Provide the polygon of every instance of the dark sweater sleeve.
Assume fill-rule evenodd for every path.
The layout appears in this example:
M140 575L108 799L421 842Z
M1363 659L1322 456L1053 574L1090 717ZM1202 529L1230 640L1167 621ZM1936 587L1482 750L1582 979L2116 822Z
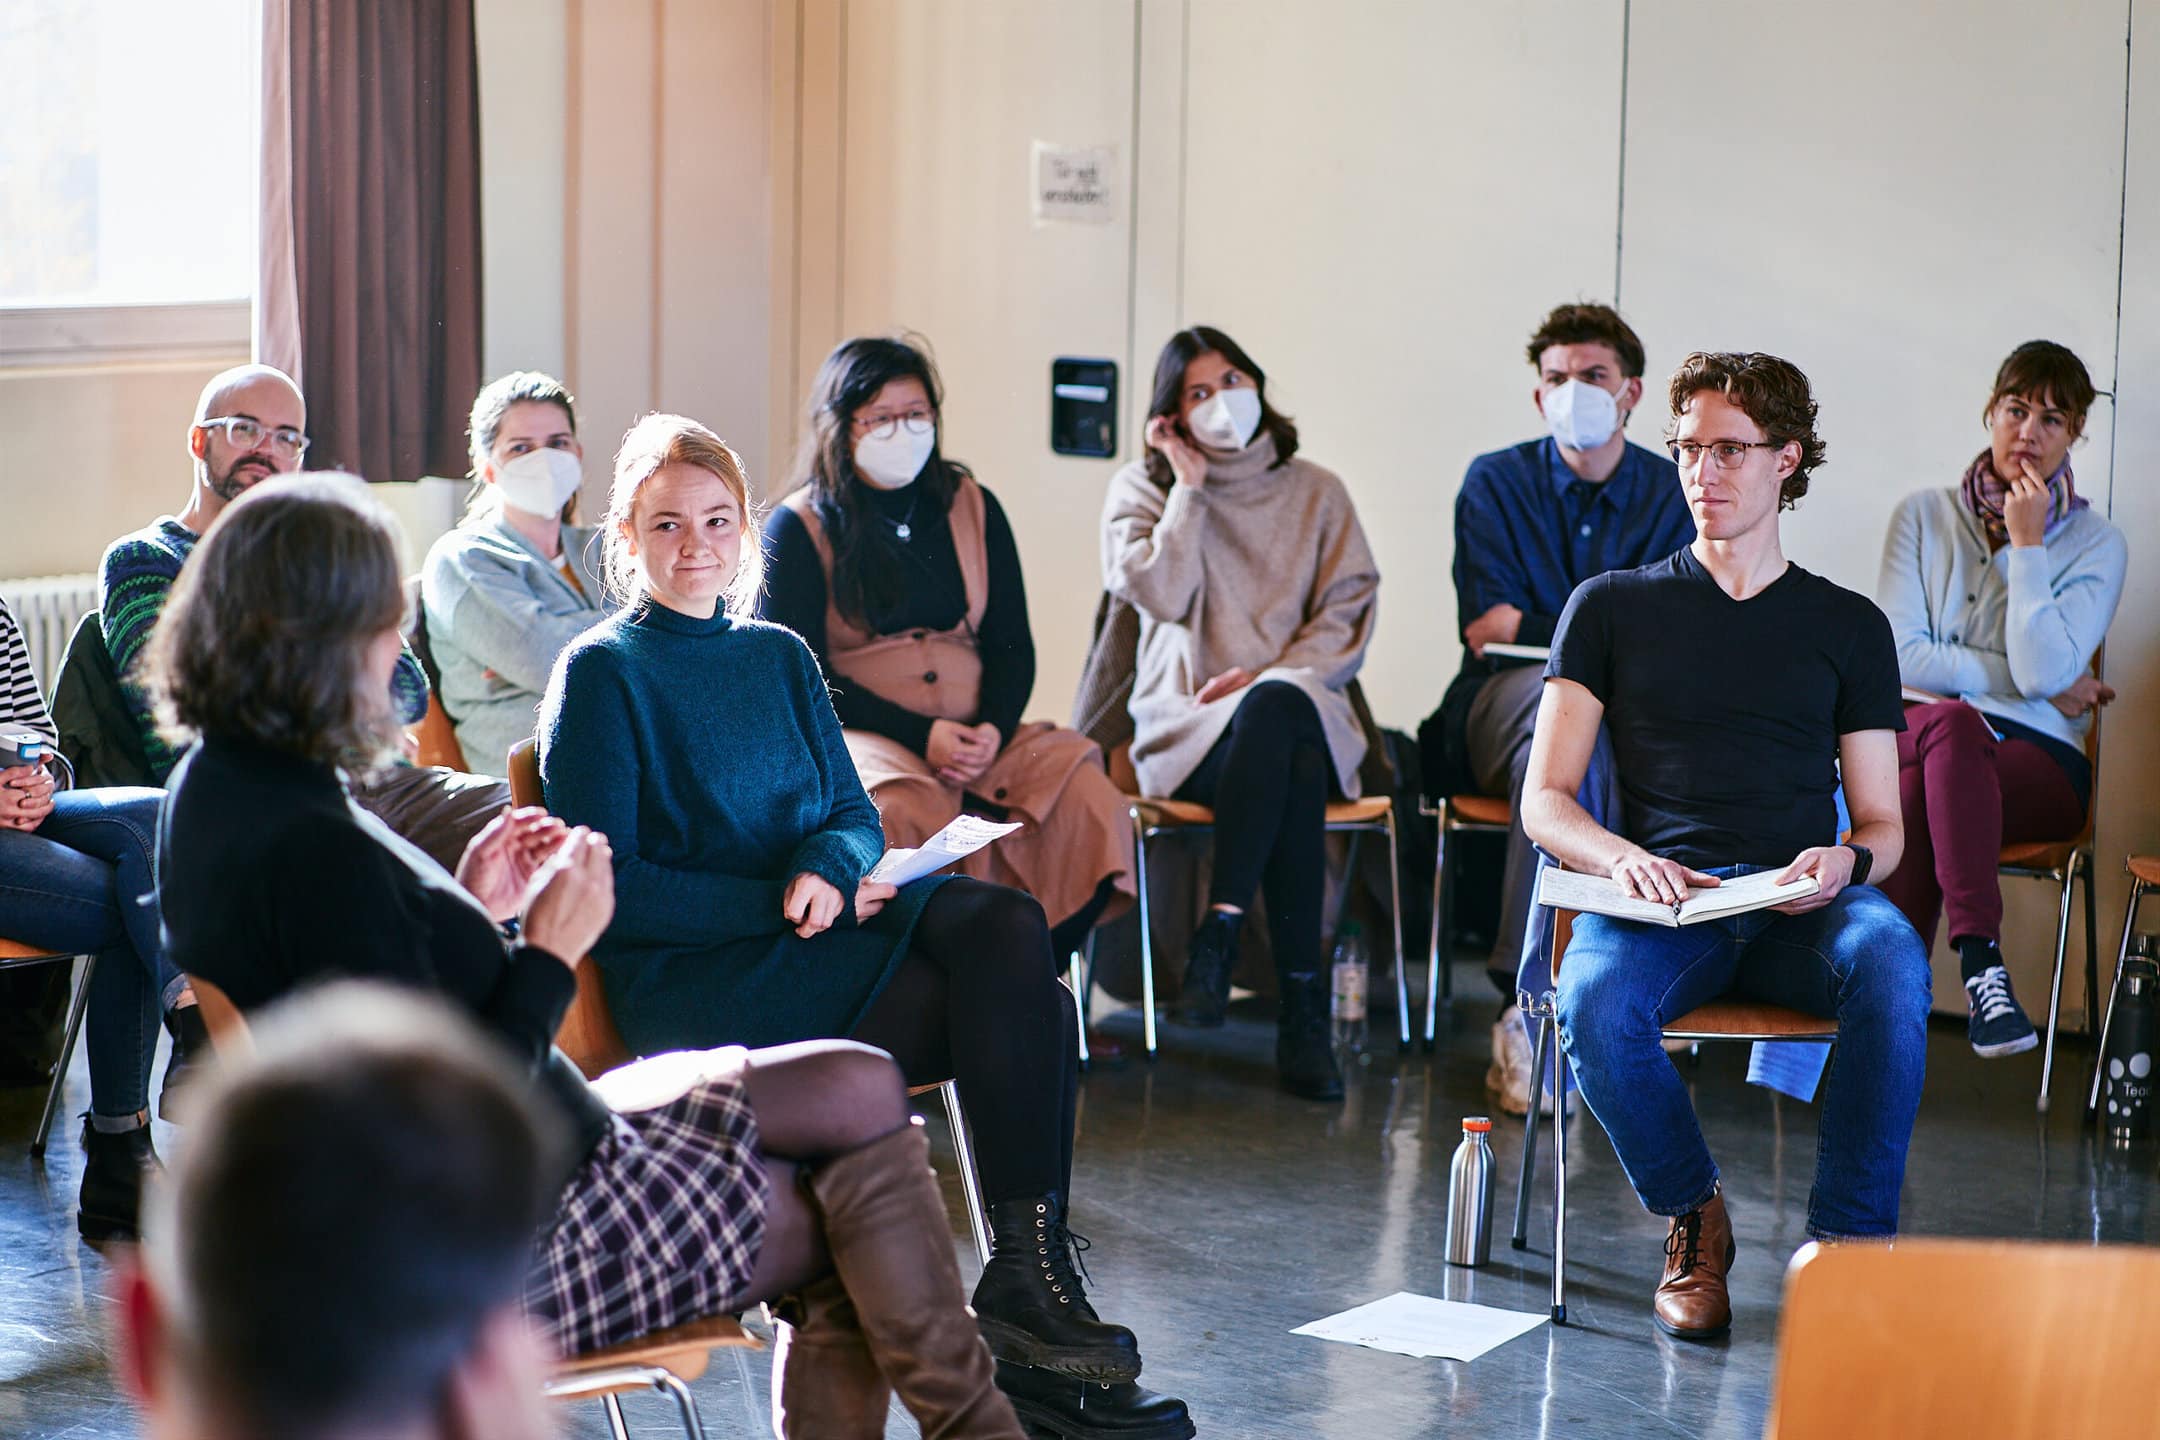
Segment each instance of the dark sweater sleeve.
M1036 658L1029 621L1023 575L1012 531L999 503L984 489L987 593L985 612L977 637L983 668L978 719L996 724L1003 743L1011 740L1031 697L1035 674Z
M268 888L280 932L274 954L306 957L310 970L397 982L432 990L472 995L471 977L495 975L474 1007L477 1016L530 1067L537 1068L550 1052L553 1036L575 993L575 977L566 965L540 948L523 945L509 947L482 913L454 914L441 923L431 920L427 886L399 857L355 824L324 821L283 849L285 874Z
M821 876L847 897L850 915L856 885L884 853L885 843L879 813L862 786L814 658L805 647L795 646L800 693L798 711L807 717L811 743L832 799L823 825L798 841L788 866L789 877L806 872Z
M802 518L788 506L776 506L765 524L767 571L758 616L792 630L805 641L821 672L832 674L825 619L830 594L823 564ZM883 735L919 755L926 752L932 718L897 704L856 683L842 680L830 690L830 703L843 726Z
M640 771L654 760L636 730L636 699L619 657L601 645L588 645L568 651L551 682L540 716L539 758L546 802L550 811L572 825L585 825L608 837L614 860L617 908L608 933L609 941L669 945L698 945L778 932L787 926L782 911L783 884L768 879L662 865L639 854L639 796L647 784L698 785L696 756L671 756L669 773L651 778Z

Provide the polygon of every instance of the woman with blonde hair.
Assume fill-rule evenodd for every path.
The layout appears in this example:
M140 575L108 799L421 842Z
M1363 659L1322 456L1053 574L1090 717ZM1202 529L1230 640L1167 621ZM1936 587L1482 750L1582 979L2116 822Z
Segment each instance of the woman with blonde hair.
M553 1203L525 1276L525 1307L561 1351L574 1355L771 1299L788 1322L775 1352L774 1413L782 1437L880 1437L895 1388L928 1434L1017 1440L1021 1432L964 1302L946 1218L895 1065L869 1047L831 1041L749 1052L739 1048L663 1056L589 1082L550 1042L577 989L573 972L615 913L614 857L604 836L533 809L505 812L473 841L453 876L352 803L348 777L383 763L398 734L387 700L403 605L394 522L346 476L263 481L230 506L198 546L153 639L154 673L172 721L200 738L176 770L157 857L171 960L249 1012L328 976L373 977L437 992L472 1015L520 1062L568 1141L551 1179ZM595 754L589 764L603 770L632 757Z
M865 878L885 848L877 812L859 781L818 665L798 635L748 617L762 567L744 473L737 455L711 430L682 416L648 415L622 441L605 529L608 579L628 608L575 641L555 671L541 710L540 767L551 811L607 835L614 847L617 915L595 951L617 1026L634 1052L847 1037L890 1051L911 1084L956 1079L975 1135L996 1248L971 1301L1015 1400L1069 1393L1076 1406L1082 1380L1113 1383L1113 1393L1088 1403L1138 1402L1139 1352L1130 1330L1102 1322L1087 1301L1065 1217L1075 1120L1076 1006L1059 980L1041 907L1020 892L964 877L934 876L897 889Z

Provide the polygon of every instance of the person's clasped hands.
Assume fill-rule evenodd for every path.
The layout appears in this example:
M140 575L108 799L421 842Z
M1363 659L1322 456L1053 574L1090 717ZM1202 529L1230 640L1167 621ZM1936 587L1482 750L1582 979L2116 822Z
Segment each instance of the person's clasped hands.
M42 765L14 765L0 771L0 826L25 832L35 831L53 809L56 786L53 776Z
M613 853L606 837L585 827L571 827L539 807L520 807L503 811L475 836L460 861L455 878L498 922L518 917L525 940L574 968L603 935L614 911Z

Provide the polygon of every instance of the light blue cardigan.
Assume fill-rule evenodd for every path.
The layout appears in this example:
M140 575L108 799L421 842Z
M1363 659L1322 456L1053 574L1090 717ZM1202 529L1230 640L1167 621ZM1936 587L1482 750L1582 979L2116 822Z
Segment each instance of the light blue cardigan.
M1964 699L1983 712L2017 722L2079 748L2089 721L2069 719L2049 702L2083 675L2115 615L2126 576L2127 544L2122 534L2095 508L2075 509L2039 547L2007 546L1991 555L1985 531L1953 487L1908 494L1893 513L1882 560L1877 599L1892 624L1903 681L1911 686Z
M562 547L586 593L582 596L565 581L556 565L498 516L454 529L433 544L423 570L422 593L429 641L441 675L440 698L455 727L469 769L482 774L503 774L510 745L535 733L538 705L558 655L578 636L611 612L600 580L600 542L596 527L564 525Z

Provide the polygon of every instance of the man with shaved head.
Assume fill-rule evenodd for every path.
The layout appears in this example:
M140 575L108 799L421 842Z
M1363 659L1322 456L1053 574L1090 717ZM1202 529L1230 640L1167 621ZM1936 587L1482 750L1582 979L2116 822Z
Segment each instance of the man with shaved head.
M274 367L249 363L213 376L201 393L186 437L194 475L186 507L114 542L101 565L100 614L106 646L118 671L152 772L151 783L164 784L178 757L162 733L149 697L134 681L134 671L177 579L198 540L232 500L265 478L298 470L308 449L305 400L293 379ZM454 871L472 837L510 801L506 782L447 769L406 765L354 785L355 799L405 838ZM406 724L417 723L427 710L429 684L416 658L408 651L399 661L392 683L393 703Z

